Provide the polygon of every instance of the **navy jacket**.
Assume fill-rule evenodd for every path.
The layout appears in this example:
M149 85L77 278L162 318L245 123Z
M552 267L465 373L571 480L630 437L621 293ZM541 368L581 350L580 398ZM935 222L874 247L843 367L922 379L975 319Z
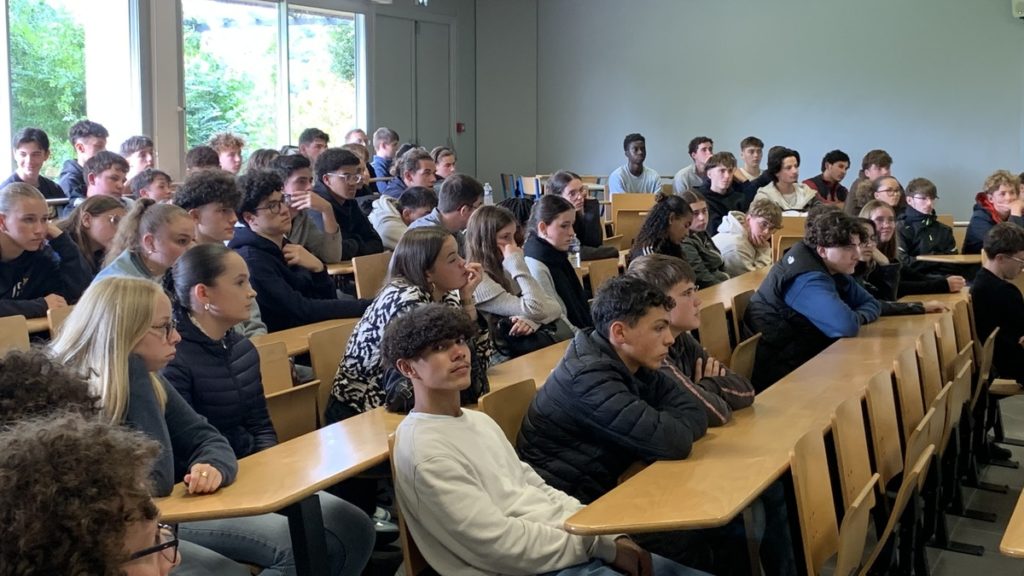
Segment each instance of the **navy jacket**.
M64 162L58 180L59 186L67 197L73 202L77 199L85 199L87 187L83 167L74 159L69 159Z
M963 244L962 253L967 254L981 254L985 237L990 229L999 222L993 215L994 209L983 192L976 195L976 202L966 232ZM1024 227L1024 218L1010 215L1008 221Z
M10 262L0 263L0 316L23 315L27 318L46 317L47 307L44 297L49 294L56 294L64 297L70 304L74 304L91 282L92 278L78 248L67 234L61 234L38 251L26 251Z
M902 215L897 218L897 228L899 257L904 267L925 274L964 274L964 270L953 265L917 261L916 257L922 255L957 254L957 247L952 228L938 221L934 211L930 214L924 214L908 206Z
M1000 330L996 337L993 364L996 377L1010 379L1024 383L1024 349L1019 342L1024 335L1024 297L1015 285L998 277L983 267L978 273L971 288L972 302L979 338L985 340L997 326Z
M384 247L379 235L373 227L368 218L361 210L356 200L341 202L319 181L314 184L314 191L330 203L342 234L342 260L351 260L353 257L380 253L384 251ZM319 228L323 231L323 223L321 213L313 211L309 214Z

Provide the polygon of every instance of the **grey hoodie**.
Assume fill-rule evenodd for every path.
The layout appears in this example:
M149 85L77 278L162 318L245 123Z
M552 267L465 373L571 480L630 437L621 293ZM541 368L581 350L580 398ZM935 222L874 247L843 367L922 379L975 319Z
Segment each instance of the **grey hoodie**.
M401 216L398 206L398 200L387 196L382 196L372 203L372 210L368 217L370 222L382 240L385 249L393 251L408 228Z

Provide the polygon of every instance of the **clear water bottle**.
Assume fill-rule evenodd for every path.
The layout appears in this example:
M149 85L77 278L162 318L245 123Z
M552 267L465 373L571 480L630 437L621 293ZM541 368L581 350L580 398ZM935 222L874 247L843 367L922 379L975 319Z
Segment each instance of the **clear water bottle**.
M493 188L489 182L484 184L484 205L494 205Z
M571 242L569 249L569 258L574 267L579 268L580 266L580 251L581 245L579 239L576 237L574 237Z

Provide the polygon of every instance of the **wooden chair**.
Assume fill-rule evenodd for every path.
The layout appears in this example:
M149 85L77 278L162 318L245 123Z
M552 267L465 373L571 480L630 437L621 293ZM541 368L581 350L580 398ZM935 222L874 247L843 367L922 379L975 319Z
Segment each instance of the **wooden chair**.
M708 352L712 356L722 363L731 363L732 351L728 330L724 305L719 302L701 308L699 313L701 323L699 331L700 343Z
M619 275L619 262L618 258L603 259L595 260L589 262L589 277L592 294L595 296L602 285L609 280Z
M346 323L342 325L316 331L309 335L310 355L313 371L316 378L320 383L320 389L318 393L318 412L321 425L325 423L324 414L338 368L347 347L347 343L357 322L354 318L351 323Z
M256 346L260 360L260 369L265 395L287 390L293 388L293 383L290 358L287 353L286 345L282 342L273 342Z
M522 176L520 179L521 190L524 197L531 198L537 198L541 195L542 191L539 178L536 176Z
M772 239L773 245L773 262L778 262L786 251L794 245L803 239L802 235L798 236L775 234Z
M886 551L888 542L899 521L911 500L916 496L920 478L926 474L932 460L933 446L928 446L911 468L907 472L894 501L890 515L881 535L859 574L861 576L866 576L874 565L881 557L882 553ZM888 573L884 566L880 571Z
M917 363L916 350L912 348L908 348L897 355L894 361L894 370L899 398L903 436L905 445L909 443L911 434L920 421L924 414L924 406L920 376Z
M67 306L59 308L52 308L47 310L47 318L51 340L57 337L58 334L61 327L73 310L75 306Z
M30 346L30 341L26 317L22 315L0 317L0 352L5 352L12 349L21 350L29 350Z
M741 338L742 330L742 321L751 298L755 292L754 290L747 290L732 297L732 305L731 310L734 333L737 339Z
M659 190L661 194L666 196L674 194L674 185L671 183L665 183L661 184Z
M390 250L377 254L356 257L352 259L354 277L356 286L357 298L372 299L381 288L387 275L391 257Z
M966 345L973 342L974 337L971 326L970 303L966 300L960 300L953 305L952 318L954 326L954 332L956 340L956 349L961 349Z
M952 314L944 313L938 317L935 326L936 339L939 355L943 382L951 381L955 376L955 372L953 364L957 354L958 350Z
M936 220L941 223L951 228L955 227L954 226L954 216L951 214L936 214Z
M917 358L923 395L924 405L929 405L938 394L942 387L943 383L936 341L934 333L929 331L918 337L916 345Z
M844 506L850 507L861 497L860 493L864 486L870 482L873 474L869 455L862 402L860 396L854 396L841 403L832 415L832 429ZM874 505L874 494L870 494L868 501L869 507Z
M900 447L900 430L896 411L895 398L893 393L891 372L881 371L869 380L866 391L872 446L875 458L875 470L880 476L880 483L884 490L890 486L893 481L903 470L903 459Z
M528 379L490 392L480 397L479 402L479 409L493 419L504 432L509 441L514 445L522 422L536 392L536 385L533 379Z
M757 345L762 335L760 332L741 342L740 342L732 352L729 366L732 371L748 380L752 377L753 370L756 359L756 353Z
M396 497L394 504L394 509L398 518L399 530L399 539L402 550L402 556L403 560L402 567L405 576L417 576L427 573L431 568L416 545L405 521ZM391 464L392 476L397 488L398 477L395 466L394 449L396 440L394 432L388 436L389 458Z
M619 242L620 249L630 249L651 209L622 209L614 212L613 221L613 227L616 235L622 239Z
M616 211L625 210L649 210L655 205L656 195L648 193L617 193L611 195L611 208L614 221Z
M266 395L268 410L280 443L314 431L317 427L318 415L317 402L320 383L316 380Z

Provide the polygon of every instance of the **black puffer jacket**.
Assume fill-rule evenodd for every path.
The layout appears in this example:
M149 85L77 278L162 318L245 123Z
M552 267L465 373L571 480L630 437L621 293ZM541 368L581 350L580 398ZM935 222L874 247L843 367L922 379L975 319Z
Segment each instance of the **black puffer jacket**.
M521 458L531 465L548 484L573 496L585 503L589 503L615 486L620 475L636 460L681 459L689 455L693 442L704 435L708 423L704 408L662 373L642 368L634 375L629 372L607 340L591 329L578 332L564 356L534 399L523 422L517 442Z
M962 274L961 269L951 265L918 261L915 257L923 255L949 255L957 253L957 247L952 228L938 221L935 214L925 214L912 208L908 207L902 216L897 219L897 227L899 258L904 267L923 274Z

